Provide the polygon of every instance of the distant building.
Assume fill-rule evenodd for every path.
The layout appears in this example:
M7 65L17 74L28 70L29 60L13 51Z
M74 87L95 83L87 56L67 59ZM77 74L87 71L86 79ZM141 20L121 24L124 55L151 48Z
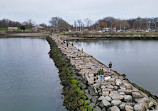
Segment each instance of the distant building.
M110 28L104 28L103 27L102 32L110 32Z
M8 27L8 29L9 31L18 30L18 27Z
M31 29L35 31L45 29L45 27L40 26L36 26Z

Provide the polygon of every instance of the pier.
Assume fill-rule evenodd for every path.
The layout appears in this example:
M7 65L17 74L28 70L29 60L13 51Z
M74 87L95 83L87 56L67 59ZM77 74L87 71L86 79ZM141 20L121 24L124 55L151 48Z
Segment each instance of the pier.
M74 77L82 82L83 87L84 85L84 90L88 99L90 106L96 111L147 111L158 111L158 106L157 101L150 97L145 93L133 85L125 78L114 71L108 72L108 67L97 60L90 55L86 53L82 50L77 49L76 47L71 44L67 43L64 43L63 40L55 35L52 35L51 38L56 44L59 49L66 57L70 62L70 64L74 69L78 71L77 73L76 71ZM99 79L98 71L100 70L103 69L103 80Z

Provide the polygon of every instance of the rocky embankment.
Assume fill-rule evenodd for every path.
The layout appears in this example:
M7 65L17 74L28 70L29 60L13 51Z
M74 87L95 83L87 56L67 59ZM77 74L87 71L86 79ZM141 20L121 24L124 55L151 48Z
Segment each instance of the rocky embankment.
M135 87L127 80L122 76L119 75L113 71L110 73L108 73L108 68L104 65L91 56L73 46L73 45L65 43L63 43L63 40L58 37L54 35L50 37L55 41L55 42L58 47L62 52L69 60L71 64L75 69L79 71L80 72L76 72L74 76L79 80L82 81L82 85L87 96L89 100L88 101L95 111L158 111L158 106L157 102L146 94ZM98 71L103 68L104 74L104 79L105 80L101 81L98 79Z

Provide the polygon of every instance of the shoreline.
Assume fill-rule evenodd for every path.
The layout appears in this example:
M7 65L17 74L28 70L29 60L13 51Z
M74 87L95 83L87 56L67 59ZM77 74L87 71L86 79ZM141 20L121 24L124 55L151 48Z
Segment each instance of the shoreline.
M67 36L66 39L71 40L77 39L75 40L82 39L120 39L135 40L158 40L158 36L157 32L156 34L146 34L148 33L142 34L133 34L135 33L128 34L124 33L126 34L123 33L123 34L118 33L114 34L116 33L106 34L88 34L84 33L86 34L82 33L84 34L63 34L59 36Z
M24 37L33 37L44 38L45 39L48 35L49 37L49 33L43 32L26 32L28 33L24 32L20 32L22 33L0 33L0 38L11 38Z

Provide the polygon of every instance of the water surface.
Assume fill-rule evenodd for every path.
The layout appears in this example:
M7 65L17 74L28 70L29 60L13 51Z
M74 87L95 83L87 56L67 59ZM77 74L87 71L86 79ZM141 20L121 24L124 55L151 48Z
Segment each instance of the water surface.
M60 80L58 76L58 70L55 66L53 61L49 58L49 54L47 53L51 50L47 41L43 39L27 38L10 38L8 39L0 39L0 111L65 111L65 109L62 105L63 101L61 97L61 93L62 87L60 84Z
M158 48L158 41L156 40L88 40L84 41L78 41L74 42L74 45L79 48L83 48L85 52L86 52L96 58L103 63L107 65L108 65L110 61L113 63L113 68L111 69L118 71L118 72L123 74L124 73L126 74L128 79L133 82L140 86L144 87L143 88L148 90L154 94L158 96Z

